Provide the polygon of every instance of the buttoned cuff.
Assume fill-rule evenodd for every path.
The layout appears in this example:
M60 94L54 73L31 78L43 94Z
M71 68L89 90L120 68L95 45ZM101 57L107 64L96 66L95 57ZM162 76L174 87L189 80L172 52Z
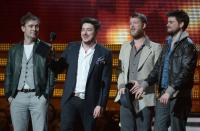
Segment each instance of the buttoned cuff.
M148 82L144 81L142 82L141 83L141 88L142 86L144 90L149 86Z
M169 94L171 96L175 93L175 89L171 86L168 86L168 87L165 92Z

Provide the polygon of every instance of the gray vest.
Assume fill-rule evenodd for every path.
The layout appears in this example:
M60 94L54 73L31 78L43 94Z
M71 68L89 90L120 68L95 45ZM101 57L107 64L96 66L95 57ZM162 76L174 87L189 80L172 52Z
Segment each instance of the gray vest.
M18 90L21 90L25 85L26 84L28 85L29 89L35 89L34 81L33 70L33 57L32 53L31 55L28 60L25 54L25 51L23 54L22 63L22 67L19 81L18 86Z

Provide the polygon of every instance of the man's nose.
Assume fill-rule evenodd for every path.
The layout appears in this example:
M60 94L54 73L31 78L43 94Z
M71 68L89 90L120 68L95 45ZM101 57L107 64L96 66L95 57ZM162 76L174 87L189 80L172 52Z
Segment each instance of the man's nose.
M87 34L87 33L86 29L84 32L83 30L83 34Z
M37 28L36 26L33 26L32 29L33 30L35 31Z

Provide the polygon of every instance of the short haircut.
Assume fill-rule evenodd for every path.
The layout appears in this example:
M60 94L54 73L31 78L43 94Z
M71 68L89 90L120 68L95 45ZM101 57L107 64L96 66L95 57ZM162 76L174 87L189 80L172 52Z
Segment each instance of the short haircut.
M137 18L141 20L141 22L147 24L148 22L147 23L147 18L144 14L136 12L134 12L131 16L131 18Z
M21 17L20 22L21 26L24 26L28 21L33 20L35 21L36 20L40 22L40 21L39 17L38 17L34 15L30 12L28 12L23 16Z
M173 10L175 11L171 11L167 13L167 16L170 17L175 17L179 23L183 22L184 24L182 28L184 30L186 30L187 26L188 28L189 21L189 17L187 13L185 11L181 10Z
M97 19L89 17L84 17L86 18L82 18L81 21L81 29L84 23L89 23L93 25L95 29L95 31L98 31L100 29L101 25L100 21L97 20Z

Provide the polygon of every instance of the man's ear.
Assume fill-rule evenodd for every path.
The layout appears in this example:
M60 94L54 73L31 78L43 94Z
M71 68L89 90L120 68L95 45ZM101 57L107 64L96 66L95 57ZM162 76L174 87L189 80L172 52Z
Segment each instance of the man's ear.
M143 23L143 29L145 29L147 25L145 24L147 23Z
M22 26L21 27L22 32L25 32L25 28L26 27Z
M180 28L182 29L184 25L184 22L181 22L179 25Z

